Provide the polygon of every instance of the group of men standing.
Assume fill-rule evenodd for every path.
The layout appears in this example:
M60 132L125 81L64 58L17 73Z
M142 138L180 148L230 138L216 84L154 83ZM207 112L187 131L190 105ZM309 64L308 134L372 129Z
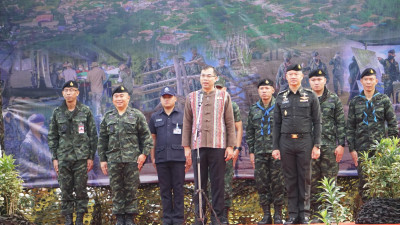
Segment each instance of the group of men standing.
M148 124L140 111L129 106L130 90L122 84L112 92L114 108L105 113L98 136L92 112L77 100L79 93L78 84L72 80L65 82L62 93L65 101L53 111L48 137L49 146L53 156L53 163L62 191L62 212L66 218L66 224L72 224L74 208L77 214L76 224L83 224L83 217L87 209L88 196L86 192L87 172L92 169L94 154L98 150L103 173L109 175L112 192L113 212L117 219L117 225L134 224L137 207L136 193L139 183L139 174L149 153L158 174L163 210L163 225L184 224L183 186L186 173L193 163L195 187L194 199L196 219L195 224L205 224L206 196L208 179L210 180L212 207L211 224L229 224L228 215L232 197L231 193L232 167L240 152L243 129L239 110L227 91L223 80L216 69L210 66L201 68L200 81L201 89L190 93L186 99L184 111L176 107L176 93L172 87L164 87L160 94L161 109L153 114ZM352 158L358 169L360 180L360 193L364 200L362 170L357 152L366 151L374 154L373 142L386 136L397 136L397 121L389 98L374 89L377 82L375 70L368 68L360 75L364 90L350 102L348 120L346 124L342 105L338 96L326 88L327 75L323 69L312 70L309 75L310 90L302 86L303 74L301 64L292 64L285 67L285 80L288 86L274 97L275 89L274 81L267 79L261 80L257 86L260 99L250 107L246 136L261 206L264 213L263 219L257 224L283 223L282 210L287 196L289 217L284 224L319 222L316 218L310 222L310 215L317 215L319 204L316 200L318 195L318 181L324 177L335 178L338 172L338 164L343 156L346 134ZM388 126L388 135L385 132L385 122ZM275 213L271 216L271 205Z

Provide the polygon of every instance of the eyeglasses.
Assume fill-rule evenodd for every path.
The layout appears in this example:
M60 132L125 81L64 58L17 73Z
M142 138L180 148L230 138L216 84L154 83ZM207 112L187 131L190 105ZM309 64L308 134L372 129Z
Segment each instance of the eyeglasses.
M209 74L201 74L200 77L203 78L208 78L209 79L213 77L217 77L215 75Z
M68 89L66 88L62 91L67 93L72 92L70 93L77 91L77 89Z

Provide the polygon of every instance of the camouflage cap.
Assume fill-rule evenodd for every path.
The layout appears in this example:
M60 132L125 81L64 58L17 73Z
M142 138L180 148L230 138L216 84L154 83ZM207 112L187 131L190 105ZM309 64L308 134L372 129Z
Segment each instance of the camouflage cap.
M38 113L40 114L33 114L28 118L28 122L31 123L38 123L46 121L45 120L45 116L44 118L43 114L42 114Z
M265 79L261 80L258 84L257 88L259 88L261 86L269 86L274 87L274 82L272 80L268 79Z
M292 70L297 71L301 71L302 69L301 65L299 64L294 64L290 65L287 69L287 72Z
M219 87L217 86L222 87L226 87L226 81L223 77L219 76L217 81L215 83L215 87Z
M128 90L127 89L127 88L122 85L119 86L113 90L112 95L114 95L116 93L127 93L129 94Z
M63 89L67 87L74 88L79 88L78 83L76 81L70 80L66 82L65 82L62 88L62 90L65 90Z
M362 78L365 76L376 75L376 71L372 68L368 68L366 69L362 72L361 77Z
M310 73L308 76L309 76L309 78L321 76L321 77L325 77L326 75L323 70L319 69L315 70L314 70L311 72Z

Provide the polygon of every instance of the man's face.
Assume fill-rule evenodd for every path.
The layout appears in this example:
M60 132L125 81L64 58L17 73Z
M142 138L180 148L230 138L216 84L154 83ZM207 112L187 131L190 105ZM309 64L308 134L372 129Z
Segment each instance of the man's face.
M208 68L201 71L200 79L200 83L201 83L203 89L209 90L213 88L215 83L216 82L218 78L215 73L213 69L212 68Z
M325 77L317 76L318 77L313 77L309 79L310 87L311 85L312 90L318 92L318 91L322 91L323 90L326 83L326 79Z
M395 53L388 53L389 58L391 56L394 58L396 56Z
M378 80L376 79L376 75L371 75L369 76L364 76L360 81L363 86L364 90L367 91L374 91L375 89L376 84L377 86Z
M170 108L174 107L177 99L175 96L166 94L160 97L160 99L161 105L165 108Z
M113 96L113 103L116 108L121 109L125 108L128 105L130 98L129 94L125 92L126 93L115 93Z
M68 102L70 102L76 100L79 94L79 90L76 88L74 88L66 87L62 92L64 99Z
M300 85L302 80L304 76L302 72L301 71L297 71L291 70L289 71L287 71L286 76L287 82L288 80L289 85L294 86Z
M265 85L258 87L258 92L259 96L262 100L266 100L271 99L272 96L275 91L275 89L271 86L263 86Z
M197 55L197 49L192 49L191 51L193 55Z
M219 59L219 66L221 66L221 67L225 65L225 59Z

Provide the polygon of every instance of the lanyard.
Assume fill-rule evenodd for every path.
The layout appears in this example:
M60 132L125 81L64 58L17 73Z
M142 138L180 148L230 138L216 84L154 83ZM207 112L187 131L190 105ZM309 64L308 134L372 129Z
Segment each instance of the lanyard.
M375 109L373 107L373 102L371 101L373 97L377 96L380 93L377 93L372 96L371 100L368 100L367 99L366 97L360 94L359 96L365 99L366 99L367 101L366 102L366 108L368 109L371 104L372 111L372 115L374 116L374 122L377 122L375 111ZM364 112L365 118L363 119L363 123L367 125L369 124L368 120L368 116L365 110Z

